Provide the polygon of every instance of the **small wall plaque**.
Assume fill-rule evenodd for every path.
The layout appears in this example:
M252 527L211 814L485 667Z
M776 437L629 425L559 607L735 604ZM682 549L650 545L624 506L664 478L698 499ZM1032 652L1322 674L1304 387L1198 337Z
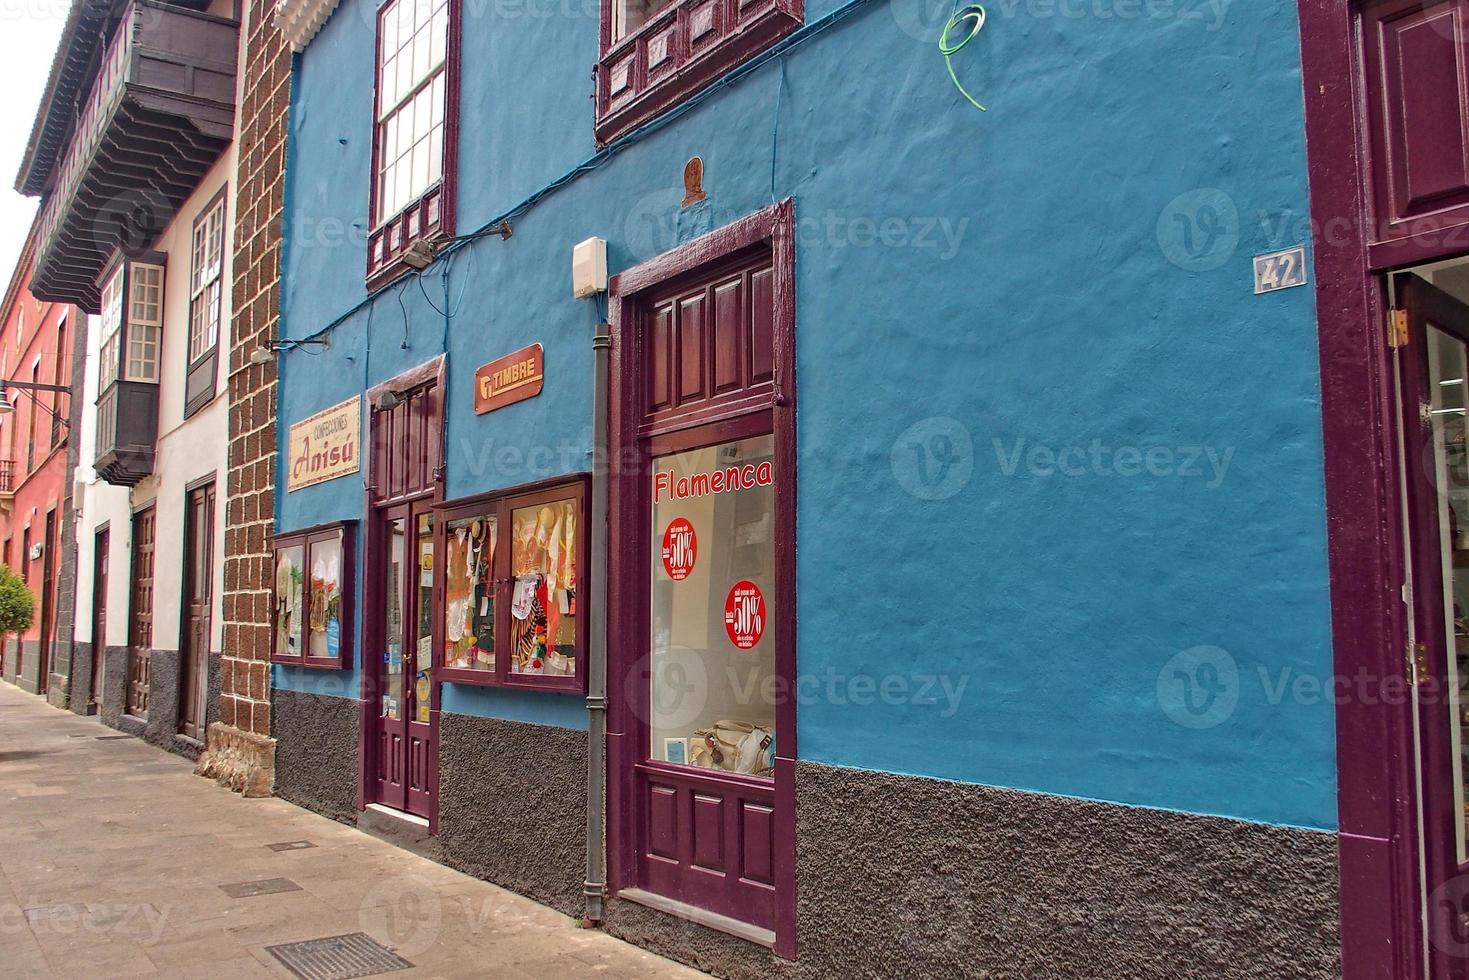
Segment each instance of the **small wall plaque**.
M702 157L694 156L686 163L683 173L685 195L681 202L681 207L685 208L705 200L707 196L702 187L703 169Z
M1290 249L1254 257L1255 295L1306 285L1307 279L1306 253L1304 246L1297 246Z
M481 366L475 374L475 414L483 414L541 394L544 382L543 347L539 344L534 344Z

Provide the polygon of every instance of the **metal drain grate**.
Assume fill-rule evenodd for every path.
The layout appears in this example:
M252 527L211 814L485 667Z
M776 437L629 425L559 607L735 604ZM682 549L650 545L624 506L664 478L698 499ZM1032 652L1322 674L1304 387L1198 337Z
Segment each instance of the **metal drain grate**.
M303 849L312 848L317 846L312 841L307 840L292 841L282 842L265 845L268 849L276 852Z
M347 980L409 969L413 964L377 943L363 932L265 947L267 951L299 980Z
M231 898L241 898L275 894L302 890L298 884L286 878L272 878L261 880L227 884L217 886Z

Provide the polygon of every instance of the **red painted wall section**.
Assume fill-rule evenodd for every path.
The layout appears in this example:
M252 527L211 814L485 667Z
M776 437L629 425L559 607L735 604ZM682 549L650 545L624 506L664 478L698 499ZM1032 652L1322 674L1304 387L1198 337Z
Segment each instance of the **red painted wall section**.
M25 637L33 641L41 638L41 587L46 559L21 555L26 529L30 528L30 542L52 549L53 569L59 569L61 553L54 540L45 542L48 511L55 509L55 527L60 529L66 472L67 426L53 424L52 411L64 418L70 413L70 395L47 392L28 393L11 387L8 394L16 411L0 416L0 560L25 576L37 601L32 628ZM28 239L0 305L0 380L70 384L72 364L70 348L77 329L85 329L85 314L75 307L38 301L28 290L35 241ZM54 610L56 573L52 573L52 598Z

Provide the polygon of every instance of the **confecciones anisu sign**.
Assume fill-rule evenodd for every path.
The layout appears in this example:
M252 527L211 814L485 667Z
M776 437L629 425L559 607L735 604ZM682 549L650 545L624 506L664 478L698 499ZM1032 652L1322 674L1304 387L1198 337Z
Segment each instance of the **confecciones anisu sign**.
M287 493L357 472L360 468L360 399L354 397L290 426L288 437L288 458Z
M767 460L756 463L747 463L685 476L676 476L672 471L660 471L655 474L654 481L655 502L688 499L773 485L773 468L771 462Z

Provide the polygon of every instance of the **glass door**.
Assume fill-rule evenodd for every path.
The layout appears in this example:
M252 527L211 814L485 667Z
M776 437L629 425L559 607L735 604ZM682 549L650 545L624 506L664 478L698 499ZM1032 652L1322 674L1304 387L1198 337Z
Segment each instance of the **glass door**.
M373 635L380 637L376 759L376 802L428 818L432 815L432 805L437 782L434 708L432 696L433 633L433 524L427 500L380 510L378 537L376 545L378 578L369 609L378 618Z
M1469 727L1466 692L1469 688L1469 444L1466 440L1466 412L1469 408L1469 308L1416 275L1399 276L1399 304L1409 320L1406 344L1397 348L1414 624L1408 669L1415 699L1420 790L1422 872L1431 975L1459 980L1469 977L1469 804L1465 790Z

